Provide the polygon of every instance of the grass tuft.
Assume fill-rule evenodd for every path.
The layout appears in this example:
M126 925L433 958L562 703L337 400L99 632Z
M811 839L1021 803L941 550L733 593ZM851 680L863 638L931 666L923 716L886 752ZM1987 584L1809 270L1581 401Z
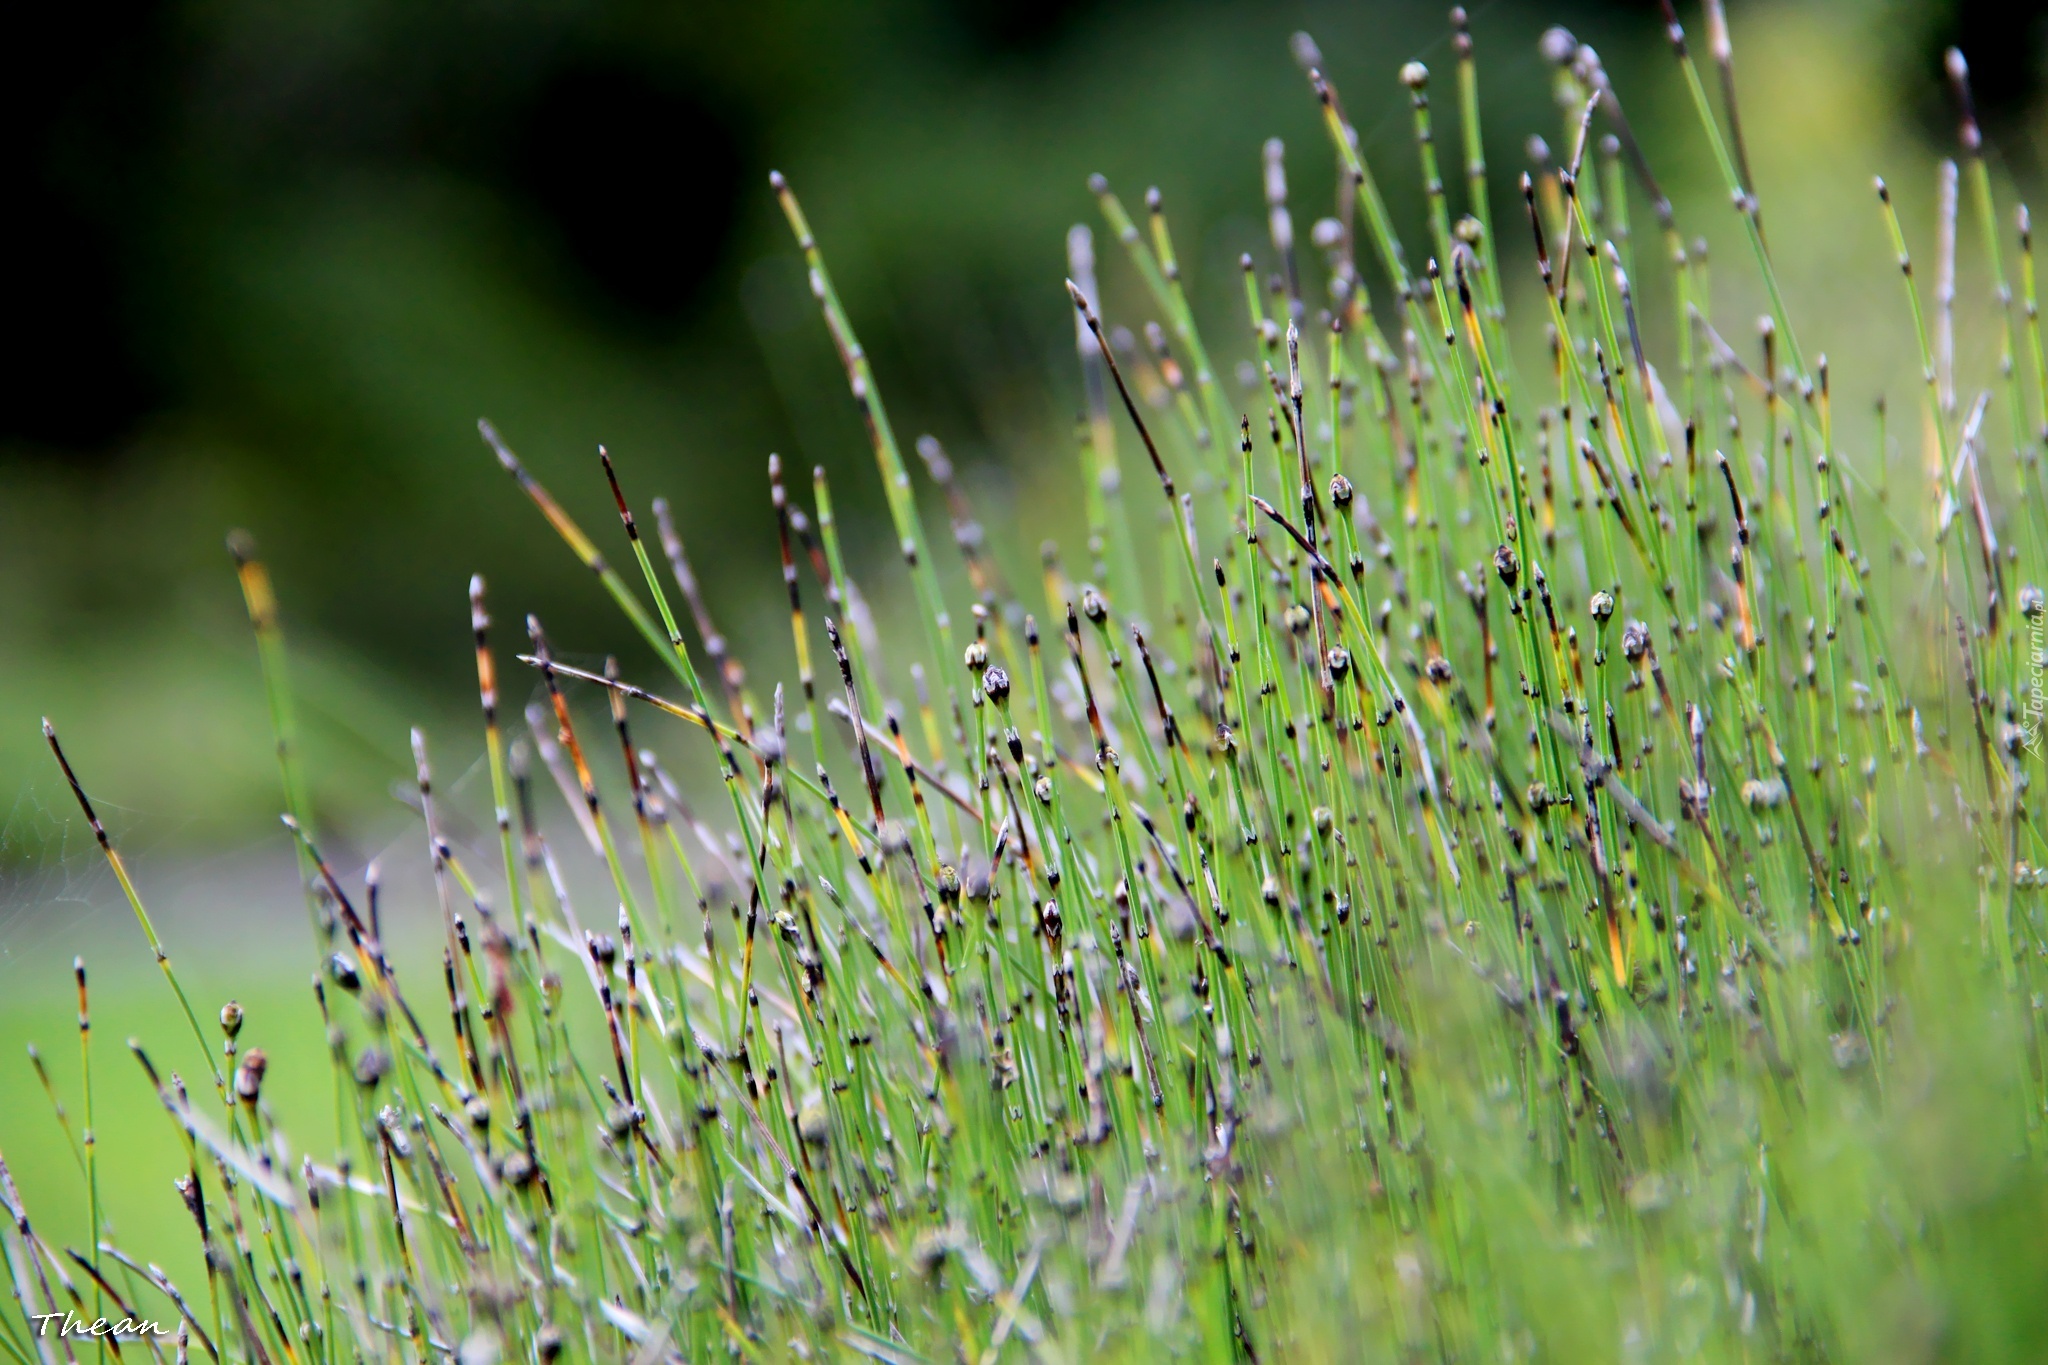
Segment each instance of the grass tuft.
M156 1320L166 1333L91 1338L100 1355L252 1362L869 1359L2035 1359L2048 1328L2038 1297L2048 1199L2048 840L2029 800L2043 738L2048 399L2026 207L2016 206L2018 300L1963 57L1950 54L1960 156L1941 173L1931 309L1888 188L1876 187L1904 288L1895 331L1924 374L1918 424L1877 421L1875 448L1839 444L1829 368L1786 314L1742 125L1724 7L1707 3L1718 104L1667 1L1666 34L1769 311L1724 319L1599 59L1562 30L1548 32L1565 148L1520 178L1523 225L1495 224L1479 132L1478 35L1453 10L1454 101L1420 62L1403 66L1429 228L1420 252L1401 241L1315 43L1294 40L1345 188L1339 213L1296 234L1284 145L1261 153L1269 248L1244 257L1242 331L1203 339L1157 189L1137 220L1102 176L1089 181L1121 265L1079 227L1066 240L1081 392L1085 525L1030 570L995 553L940 441L913 442L953 541L941 552L866 357L791 185L771 176L875 455L919 628L888 635L848 570L822 470L809 490L771 455L768 490L798 675L763 692L719 634L664 501L645 544L624 466L598 452L623 535L582 529L485 421L484 442L674 677L656 685L564 662L532 616L523 684L500 674L483 577L469 585L493 833L468 841L415 730L416 797L442 932L440 985L400 979L377 873L330 864L310 827L275 595L247 537L231 542L261 654L290 830L305 881L334 1089L335 1142L278 1128L236 1004L205 1028L50 723L48 741L208 1062L211 1099L130 1044L167 1117L206 1283L181 1285L123 1249L99 1194L85 963L76 968L83 1128L33 1049L30 1059L89 1191L87 1228L50 1230L0 1162L8 1288L0 1355L21 1365L79 1358L40 1314ZM730 810L700 816L646 736L712 759ZM1995 299L1956 309L1963 218L1974 218ZM1995 307L1995 371L1959 374L1957 330ZM1102 279L1128 271L1133 332L1113 325ZM528 733L500 729L501 690L524 691Z

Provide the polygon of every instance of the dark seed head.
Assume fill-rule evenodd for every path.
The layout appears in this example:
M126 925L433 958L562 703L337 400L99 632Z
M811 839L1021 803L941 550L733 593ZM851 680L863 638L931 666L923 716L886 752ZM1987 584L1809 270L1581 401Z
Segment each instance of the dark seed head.
M631 1106L621 1103L613 1106L607 1112L605 1121L607 1129L615 1139L624 1139L634 1126L637 1115Z
M353 1068L354 1079L359 1086L366 1090L372 1090L389 1071L391 1063L388 1054L377 1048L366 1048L358 1057Z
M354 994L360 989L361 981L356 965L345 954L335 953L330 958L327 965L328 975L342 990Z
M944 1229L930 1229L918 1235L910 1248L910 1260L920 1275L929 1280L936 1278L952 1248L950 1238Z
M506 1184L516 1189L524 1189L532 1184L538 1172L531 1158L523 1150L513 1149L506 1154L501 1167L501 1177ZM559 1330L551 1326L543 1326L536 1342L543 1361L554 1359L561 1351L562 1342Z
M1515 586L1519 578L1520 566L1518 557L1512 548L1503 544L1496 549L1493 562L1497 573L1504 585L1511 589Z
M235 1077L235 1093L243 1103L253 1105L258 1100L267 1064L267 1057L261 1048L252 1048L244 1055Z

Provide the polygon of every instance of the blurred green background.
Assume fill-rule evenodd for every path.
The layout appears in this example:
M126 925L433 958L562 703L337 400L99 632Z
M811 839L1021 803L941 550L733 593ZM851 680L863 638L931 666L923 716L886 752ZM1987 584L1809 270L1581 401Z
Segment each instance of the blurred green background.
M960 0L764 0L745 6L499 0L423 5L362 0L123 0L46 9L0 58L7 183L5 313L16 341L0 378L0 789L18 796L1 857L18 865L51 837L38 822L54 779L34 721L49 710L108 799L137 813L146 841L219 847L267 834L276 788L223 532L245 525L274 562L313 727L319 805L358 813L403 771L405 722L468 720L465 579L485 571L507 639L526 610L539 611L573 653L625 643L593 591L487 457L473 423L488 413L558 495L601 531L612 526L592 452L607 442L638 497L669 493L729 632L775 647L780 614L750 612L775 586L763 464L768 451L833 470L855 539L877 542L874 467L764 177L778 165L802 194L905 434L937 432L972 476L1017 509L1019 544L1063 526L1073 497L1071 323L1060 287L1065 227L1096 218L1084 176L1102 170L1134 201L1150 183L1167 191L1196 295L1234 338L1237 250L1260 246L1259 144L1286 138L1301 231L1330 203L1329 149L1286 39L1298 27L1316 33L1405 224L1420 227L1401 61L1449 62L1446 16L1437 3L1255 4ZM1751 134L1782 245L1856 282L1790 269L1841 318L1886 284L1832 239L1877 242L1865 188L1874 169L1910 184L1949 135L1938 52L1957 36L1970 46L1998 145L2024 175L2034 160L2037 31L1991 7L1841 3L1735 9ZM1598 45L1694 231L1725 228L1651 6L1498 0L1474 7L1496 192L1510 210L1529 132L1560 138L1536 39L1554 21Z
M6 158L4 313L15 339L0 370L0 951L0 1146L46 1215L77 1221L76 1179L20 1046L40 1036L60 1086L76 1087L66 964L87 951L101 973L109 1197L165 1205L170 1155L118 1039L133 1029L199 1066L40 740L36 717L50 713L140 872L206 1010L233 992L254 1006L250 1036L309 1065L278 1068L272 1094L315 1135L330 1121L278 787L255 661L222 535L246 526L270 559L285 606L318 816L351 871L372 853L423 864L423 842L391 787L410 776L405 727L425 723L473 820L485 811L461 776L479 753L464 584L488 574L503 659L534 610L573 660L634 646L615 614L489 458L473 428L486 413L586 526L617 539L593 449L607 443L637 501L666 492L728 635L770 676L787 650L765 476L767 452L831 470L857 558L881 592L895 571L870 452L764 177L779 166L801 194L904 435L939 434L983 502L998 551L1024 557L1049 533L1079 539L1072 316L1060 286L1067 226L1098 221L1084 177L1102 170L1131 201L1161 185L1218 361L1241 354L1235 256L1261 247L1260 145L1286 139L1300 233L1331 203L1330 151L1287 37L1314 32L1411 241L1422 237L1402 62L1419 57L1449 76L1448 24L1437 3L1146 3L1142 0L758 0L743 6L556 0L117 0L19 15L0 59L0 154ZM1844 408L1904 384L1896 286L1868 178L1886 173L1924 250L1935 156L1954 145L1939 55L1954 40L1967 48L2006 185L2035 186L2042 157L2040 8L1850 0L1734 7L1747 130L1780 265L1810 347L1831 351ZM1473 6L1498 219L1511 232L1528 134L1560 135L1537 37L1558 22L1598 46L1686 226L1717 243L1717 282L1738 310L1749 285L1652 5L1495 0ZM1107 241L1098 248L1113 305L1127 282ZM515 717L530 683L514 666L505 688Z

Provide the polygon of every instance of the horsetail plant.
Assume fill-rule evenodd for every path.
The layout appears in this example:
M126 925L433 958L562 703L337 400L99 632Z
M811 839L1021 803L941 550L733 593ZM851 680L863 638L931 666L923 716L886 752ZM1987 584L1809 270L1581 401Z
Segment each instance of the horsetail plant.
M798 674L764 690L728 651L663 500L648 547L626 465L599 451L619 530L581 528L484 421L487 446L672 675L665 685L565 663L540 620L506 672L481 576L469 588L494 837L465 846L415 730L416 791L438 914L382 904L378 875L333 864L311 825L273 591L249 541L235 540L313 922L335 1091L335 1145L276 1127L237 1005L203 1028L114 844L46 721L49 743L207 1059L215 1097L189 1095L168 1044L130 1045L186 1156L178 1187L207 1281L181 1287L107 1233L88 1081L79 1131L32 1053L90 1192L90 1227L55 1236L1 1164L12 1362L76 1360L52 1316L158 1318L168 1333L96 1339L103 1354L255 1362L1148 1359L2032 1359L2048 1147L2048 836L2029 799L2042 734L2048 394L2026 207L2003 219L1959 52L1948 55L1962 150L1942 175L1933 325L1892 193L1877 191L1906 291L1896 318L1925 377L1917 434L1878 419L1874 446L1841 442L1830 367L1788 314L1739 117L1727 17L1707 3L1718 107L1667 4L1666 33L1769 309L1759 324L1714 314L1703 246L1686 242L1599 57L1560 29L1545 35L1564 120L1511 201L1489 201L1472 26L1452 11L1457 98L1439 107L1425 66L1406 64L1427 241L1404 244L1316 44L1294 40L1339 173L1337 211L1297 237L1282 144L1261 151L1268 248L1244 257L1243 331L1203 336L1158 190L1137 219L1104 177L1090 180L1119 263L1081 226L1066 241L1082 401L1083 540L1045 548L1036 578L992 548L939 440L913 443L954 542L942 557L874 373L791 185L770 177L875 456L921 639L886 631L852 574L822 469L808 491L771 455L767 485ZM1995 291L1997 372L1976 386L1956 359L1958 219L1969 214ZM647 737L667 726L715 759L727 809L701 815ZM385 923L422 912L442 925L440 988L386 951ZM1101 281L1135 279L1126 334ZM524 692L528 729L507 733L502 702ZM1235 391L1210 357L1243 357ZM83 962L78 1024L91 1078Z

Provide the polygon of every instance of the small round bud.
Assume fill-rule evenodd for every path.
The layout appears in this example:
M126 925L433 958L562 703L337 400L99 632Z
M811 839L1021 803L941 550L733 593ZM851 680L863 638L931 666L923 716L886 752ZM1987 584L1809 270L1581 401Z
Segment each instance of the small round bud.
M488 1100L479 1095L471 1098L465 1106L465 1111L472 1128L480 1131L489 1128L491 1120L491 1110Z
M1630 621L1625 628L1622 641L1622 648L1625 658L1632 662L1640 660L1651 648L1651 640L1648 628L1642 621Z
M1613 615L1615 608L1615 598L1605 590L1595 592L1589 600L1589 611L1595 621L1604 625Z
M2044 608L2048 608L2048 598L2039 587L2029 584L2020 589L2017 600L2019 612L2025 619L2036 620L2042 615Z
M357 1084L365 1090L372 1090L390 1070L390 1057L380 1049L372 1047L364 1050L357 1058L353 1068L353 1075Z
M1493 559L1495 569L1503 584L1513 590L1518 580L1520 569L1519 559L1512 548L1503 544L1496 549Z
M1354 487L1350 480L1341 473L1332 478L1329 489L1330 497L1333 505L1340 510L1348 508L1353 501Z
M964 661L967 668L972 672L979 674L988 666L988 650L985 642L977 638L968 644L964 653Z
M1440 685L1450 682L1455 674L1449 660L1440 655L1435 655L1428 660L1424 670L1427 680Z
M1287 630L1297 635L1306 633L1310 627L1312 620L1311 614L1307 608L1299 604L1292 604L1286 608L1283 614L1283 624Z
M936 1281L948 1257L954 1250L950 1234L945 1229L928 1229L913 1240L908 1253L910 1262L921 1276L927 1280Z
M355 993L360 989L361 981L356 965L344 954L337 952L330 957L327 964L328 975L341 989L351 994Z
M1326 656L1326 664L1333 680L1342 680L1349 672L1351 665L1351 658L1348 651L1340 646L1332 646Z
M1550 28L1542 36L1539 42L1539 49L1544 59L1557 66L1563 67L1571 63L1579 48L1578 39L1568 30L1559 26Z
M1011 680L1006 670L999 666L992 666L987 669L982 678L982 683L985 694L993 702L1000 706L1007 702L1011 689Z
M235 1077L234 1086L237 1097L245 1104L253 1105L259 1098L262 1083L267 1066L267 1057L261 1048L252 1048L244 1055Z
M1099 626L1107 619L1108 609L1104 600L1094 587L1084 587L1080 604L1082 613L1091 623Z
M1053 794L1053 785L1050 778L1046 776L1039 776L1034 785L1034 792L1038 800L1043 804L1050 804Z
M616 941L608 934L587 935L587 948L590 956L602 969L609 971L615 963L618 949Z
M1399 73L1399 78L1403 84L1413 91L1420 91L1426 87L1429 77L1428 68L1420 61L1410 61L1402 66Z
M515 1148L507 1153L500 1168L501 1179L514 1189L524 1189L531 1185L538 1173L537 1168L526 1152ZM550 1360L561 1351L560 1331L551 1327L543 1327L537 1342L543 1360ZM548 1335L554 1333L553 1350L549 1350Z
M243 1008L235 1001L231 1000L222 1007L219 1016L220 1024L227 1038L234 1039L241 1029L244 1017Z
M1787 791L1785 782L1775 777L1768 779L1751 779L1744 782L1741 788L1741 796L1745 804L1752 810L1774 809L1786 799Z

